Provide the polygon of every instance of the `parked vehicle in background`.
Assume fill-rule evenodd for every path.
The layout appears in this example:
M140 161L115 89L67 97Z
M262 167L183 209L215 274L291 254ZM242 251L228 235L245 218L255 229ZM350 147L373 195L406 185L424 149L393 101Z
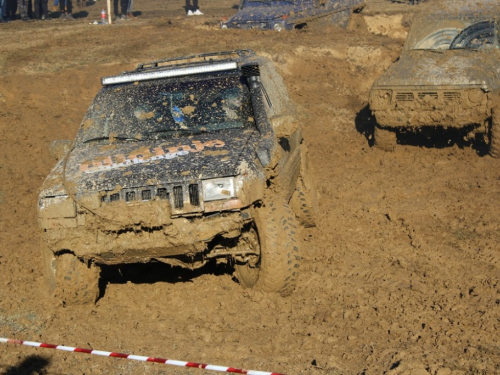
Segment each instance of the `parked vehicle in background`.
M393 150L397 142L397 133L408 132L428 132L432 136L432 130L437 127L463 129L471 138L480 132L489 142L491 156L500 157L500 109L499 105L500 83L500 50L498 28L498 19L500 15L500 7L498 1L450 1L443 4L431 14L423 13L417 16L412 25L400 58L374 83L370 93L369 104L377 122L374 135L376 146L388 150Z
M156 261L191 269L200 268L212 259L234 265L236 276L242 285L287 295L294 291L300 259L296 225L314 226L315 195L308 177L307 154L295 112L282 79L270 61L247 49L184 57L141 64L136 70L102 79L103 87L90 105L74 142L66 140L54 142L50 150L60 160L46 179L39 194L38 214L42 235L42 251L49 288L64 304L93 303L98 296L99 266Z
M346 27L350 19L351 14L356 11L360 11L364 6L364 0L242 0L238 12L227 20L221 23L221 28L262 29L273 29L277 31L287 30L291 30L295 28L301 28L313 22L328 22L342 27Z

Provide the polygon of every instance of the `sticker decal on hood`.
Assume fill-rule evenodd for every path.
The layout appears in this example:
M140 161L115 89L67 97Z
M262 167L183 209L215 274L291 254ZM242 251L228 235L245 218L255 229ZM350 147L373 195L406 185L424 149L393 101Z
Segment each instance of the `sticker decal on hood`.
M156 147L152 149L148 148L141 149L130 153L129 155L119 154L112 156L107 156L98 160L82 163L80 166L80 172L88 173L92 173L109 170L129 165L144 163L157 160L170 159L202 151L206 148L221 148L225 146L225 142L218 140L213 140L202 143L198 141L192 141L192 145L184 145L171 147L164 149L161 147Z

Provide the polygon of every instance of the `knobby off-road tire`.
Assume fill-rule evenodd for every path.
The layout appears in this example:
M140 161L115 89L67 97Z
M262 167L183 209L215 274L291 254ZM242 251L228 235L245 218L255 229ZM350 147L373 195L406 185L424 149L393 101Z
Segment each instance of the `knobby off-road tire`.
M64 253L60 255L55 255L42 240L41 248L44 271L44 275L51 295L61 302L65 306L95 303L99 294L99 280L100 270L97 266L83 262L71 253Z
M236 260L235 267L236 276L244 288L250 288L254 287L258 280L260 272L260 256L256 255L254 256L250 256L250 260L245 263L240 263ZM260 254L260 247L258 235L253 225L248 231L242 234L238 244L240 248Z
M283 296L287 296L291 294L295 288L296 282L298 277L300 256L299 251L299 245L297 239L297 223L293 214L287 204L281 203L271 202L266 205L255 209L254 216L254 223L258 234L261 254L259 262L259 269L258 278L255 283L255 287L260 290L267 292L276 292Z
M290 201L290 205L297 218L299 224L307 228L316 226L317 204L317 200L316 191L311 186L311 184L306 184L303 179L299 176L296 189Z
M387 151L394 151L397 143L397 136L395 132L380 127L376 124L374 131L374 145L378 148Z
M490 145L489 154L494 158L500 158L500 107L497 107L492 110L491 124L490 133Z

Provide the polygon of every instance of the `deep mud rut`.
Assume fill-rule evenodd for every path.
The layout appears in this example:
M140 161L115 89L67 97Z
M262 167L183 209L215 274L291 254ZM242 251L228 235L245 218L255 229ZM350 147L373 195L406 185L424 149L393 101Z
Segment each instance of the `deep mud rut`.
M0 336L42 342L292 374L500 374L499 318L500 314L500 217L500 161L489 157L481 141L465 141L460 134L444 133L432 141L406 137L392 154L372 147L373 121L366 106L371 82L398 57L414 8L404 3L372 0L346 31L331 26L287 33L217 30L217 21L235 12L237 2L225 0L200 1L205 16L185 18L181 0L169 2L142 0L134 4L139 18L109 27L88 25L100 16L101 1L74 11L79 20L29 23L18 21L1 26L0 64ZM208 267L192 273L164 265L111 267L103 269L104 292L95 306L71 307L54 306L43 283L36 217L37 190L54 164L47 149L53 139L73 138L89 103L100 87L100 77L133 68L137 63L173 56L248 47L273 59L282 74L298 109L309 151L320 207L318 228L301 230L303 257L297 290L287 299L240 288L225 267ZM0 371L5 374L202 374L208 371L0 344ZM428 0L417 7L430 7L439 0Z

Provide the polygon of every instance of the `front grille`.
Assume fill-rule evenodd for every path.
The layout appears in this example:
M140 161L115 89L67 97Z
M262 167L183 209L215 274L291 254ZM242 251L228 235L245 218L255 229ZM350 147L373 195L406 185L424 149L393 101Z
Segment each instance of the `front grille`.
M166 188L160 188L158 189L157 190L157 196L161 199L169 199L169 195Z
M435 101L441 99L445 101L458 101L461 97L461 93L456 91L422 91L420 92L400 92L396 93L395 98L396 102L411 102L418 98L418 100L426 100L424 99Z
M182 208L183 206L183 191L182 186L174 186L173 190L174 200L174 207L177 208Z
M461 93L459 92L444 92L443 95L444 99L448 101L452 101L459 100L461 97Z
M396 94L396 101L412 101L414 100L414 96L412 92L402 92Z
M418 98L421 99L426 98L424 97L429 97L433 99L438 99L438 93L436 92L419 92L418 94Z
M153 199L167 200L173 209L179 210L183 210L183 212L176 212L178 214L193 212L200 212L202 208L202 203L200 197L200 191L199 184L195 183L190 184L161 187L124 188L118 192L103 192L100 200L104 203L108 203L122 201L129 203L149 201ZM189 199L190 207L185 207L184 203L185 199Z
M195 206L199 206L200 205L199 194L199 189L198 184L190 184L189 187L189 196L191 205Z
M143 190L141 194L143 202L144 201L151 200L151 190Z

